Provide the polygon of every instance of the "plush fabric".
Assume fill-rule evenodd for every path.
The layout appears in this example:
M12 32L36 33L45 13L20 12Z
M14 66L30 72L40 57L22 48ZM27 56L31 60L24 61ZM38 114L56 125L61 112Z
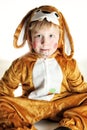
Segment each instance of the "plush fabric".
M35 55L28 54L15 60L10 67L6 72L2 78L0 82L0 125L3 127L9 128L14 127L15 130L19 128L21 128L25 130L29 129L34 130L35 128L31 126L42 119L50 119L55 120L57 121L59 126L65 126L75 130L86 130L87 128L87 120L86 116L87 110L86 100L87 96L87 85L84 81L82 76L79 70L76 62L74 59L68 60L67 60L61 55L57 53L54 56L61 68L63 73L63 80L61 86L61 93L59 94L55 94L55 95L51 101L32 100L27 98L30 92L34 90L34 88L32 80L32 70L35 63L38 57L39 56ZM22 83L22 87L23 91L21 97L14 97L14 92L20 82Z
M14 47L18 48L22 47L27 42L30 47L30 53L27 54L13 61L11 65L2 77L0 81L0 129L5 130L36 130L35 126L34 124L39 121L43 119L49 119L55 121L57 121L58 125L58 127L61 126L67 127L73 130L87 130L87 83L86 83L78 68L76 60L72 58L74 53L73 41L68 26L64 17L61 12L56 9L55 7L49 6L41 6L41 7L33 9L27 13L18 26L14 34ZM47 12L57 12L55 13L59 16L58 20L60 31L60 36L58 42L58 47L55 53L50 57L48 58L54 57L61 69L63 77L62 83L60 85L60 93L54 93L54 94L53 98L49 101L41 100L33 100L28 98L30 93L34 90L35 90L35 87L33 82L32 73L34 66L38 58L42 58L35 54L34 52L30 43L31 43L30 34L31 34L29 28L31 24L31 19L35 11L39 10ZM19 92L19 96L15 95L15 93L18 88L21 83L22 89L22 93ZM22 38L23 43L19 44L18 45L19 38L22 31L24 31L24 35ZM70 53L67 53L67 47L68 48L68 52Z

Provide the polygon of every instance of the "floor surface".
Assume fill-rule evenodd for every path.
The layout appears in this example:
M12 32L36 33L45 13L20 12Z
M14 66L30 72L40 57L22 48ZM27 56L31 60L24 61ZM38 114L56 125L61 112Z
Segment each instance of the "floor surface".
M41 121L35 124L35 127L39 130L54 130L54 128L57 128L58 124L57 122L54 122L46 120L41 120Z

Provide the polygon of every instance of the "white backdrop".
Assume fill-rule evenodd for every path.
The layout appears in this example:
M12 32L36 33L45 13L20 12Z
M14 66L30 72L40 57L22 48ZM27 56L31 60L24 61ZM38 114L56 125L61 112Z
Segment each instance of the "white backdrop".
M74 42L75 49L75 53L74 57L78 60L83 60L81 59L87 60L87 23L87 0L0 0L0 59L10 60L14 60L15 58L20 56L28 51L28 47L27 44L24 48L20 49L15 49L13 46L13 36L16 28L19 23L26 13L33 8L36 7L43 5L52 5L58 8L63 14L69 26Z

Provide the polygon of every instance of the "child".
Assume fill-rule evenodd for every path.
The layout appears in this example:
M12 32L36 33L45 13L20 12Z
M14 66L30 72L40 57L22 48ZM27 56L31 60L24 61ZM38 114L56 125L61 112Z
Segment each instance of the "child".
M69 31L69 29L62 13L58 11L55 7L49 6L41 6L32 10L25 16L17 28L14 35L14 45L17 49L21 47L27 42L29 46L29 52L23 56L16 59L5 73L0 81L0 125L3 130L11 129L14 130L36 130L33 124L43 119L48 119L53 120L58 122L58 127L54 130L87 130L87 100L86 102L87 96L87 83L85 83L83 78L79 70L75 59L73 59L74 50L72 37ZM23 43L18 46L18 41L21 36L21 32L25 31L24 32ZM21 84L22 88L22 94L16 95L16 93L20 84Z

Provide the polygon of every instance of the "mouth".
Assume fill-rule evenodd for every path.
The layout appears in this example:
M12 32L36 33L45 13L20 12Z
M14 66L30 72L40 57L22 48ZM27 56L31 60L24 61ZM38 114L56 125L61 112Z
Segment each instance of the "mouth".
M49 49L40 49L41 52L45 52L49 51Z
M49 49L40 49L40 53L41 52L43 56L48 56L49 54Z

